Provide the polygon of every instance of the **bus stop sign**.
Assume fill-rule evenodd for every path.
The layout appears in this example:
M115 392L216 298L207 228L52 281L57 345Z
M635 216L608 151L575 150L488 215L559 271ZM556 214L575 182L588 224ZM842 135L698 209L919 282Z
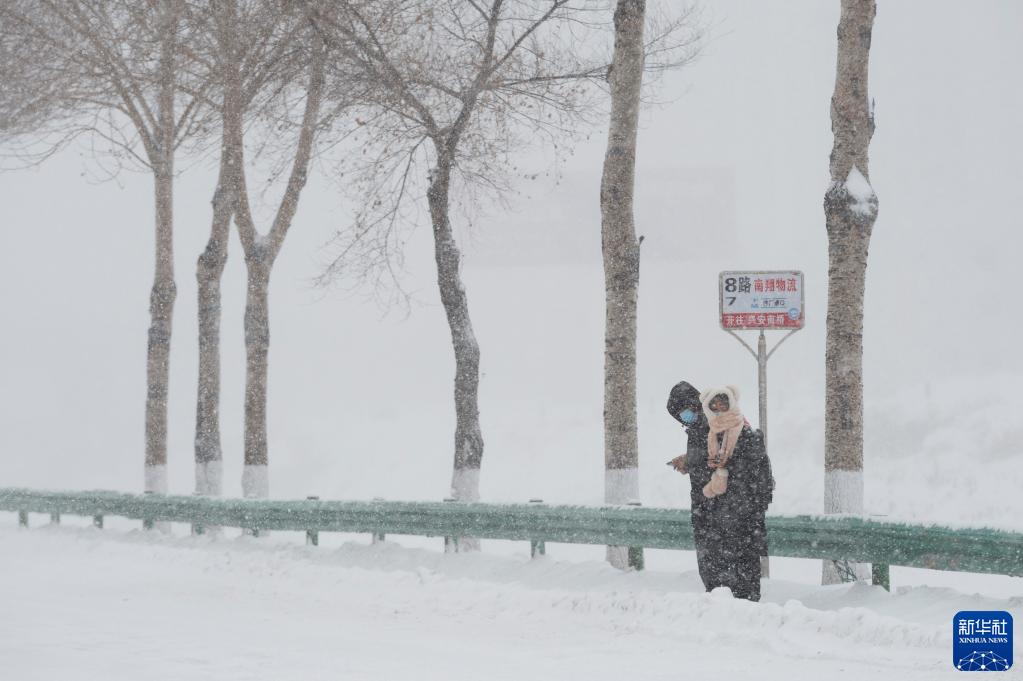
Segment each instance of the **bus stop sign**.
M762 330L766 329L791 330L801 330L805 322L803 273L799 271L726 271L719 274L719 299L721 327L726 330Z

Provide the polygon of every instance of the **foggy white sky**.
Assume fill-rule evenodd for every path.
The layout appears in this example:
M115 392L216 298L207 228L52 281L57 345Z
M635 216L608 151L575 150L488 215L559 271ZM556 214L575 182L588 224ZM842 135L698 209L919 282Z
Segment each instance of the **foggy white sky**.
M822 202L827 183L838 2L725 2L706 2L717 34L697 63L664 81L658 94L671 103L645 112L640 138L636 218L644 241L640 321L641 466L659 465L679 448L679 430L661 413L668 388L678 379L743 386L745 411L755 416L755 364L716 324L716 273L728 269L801 269L807 274L807 327L777 353L770 366L772 435L807 447L799 435L822 420L827 255ZM873 41L870 92L876 103L877 128L871 147L870 177L881 204L870 253L865 332L869 446L872 411L896 390L943 391L962 376L1023 375L1015 343L1023 327L1015 307L1023 222L1018 209L1022 136L1023 8L1016 2L879 1ZM85 147L65 152L37 170L0 175L0 293L4 322L0 348L0 485L137 488L141 485L147 308L153 256L151 179L136 173L100 185L87 181ZM340 196L316 177L308 187L271 284L270 451L273 495L371 496L377 492L437 499L447 490L454 422L450 400L453 365L448 334L436 289L429 229L419 229L409 248L409 285L425 301L408 320L382 316L374 306L309 287L325 254L319 250L346 215ZM469 301L483 356L484 494L529 497L547 469L583 476L600 496L603 301L597 197L605 131L598 128L567 163L560 187L539 185L508 214L488 213L471 236L461 233ZM171 377L170 473L172 491L190 492L196 361L194 267L209 230L209 200L214 176L208 163L183 174L176 188L177 299ZM223 427L228 494L241 464L243 266L235 237L225 278Z

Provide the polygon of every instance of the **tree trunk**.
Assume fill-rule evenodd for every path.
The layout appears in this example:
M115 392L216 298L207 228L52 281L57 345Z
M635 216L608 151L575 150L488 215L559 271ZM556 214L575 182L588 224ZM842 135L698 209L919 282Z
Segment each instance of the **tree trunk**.
M639 270L639 243L636 237L633 209L637 131L644 58L643 39L646 0L619 0L614 14L615 40L613 62L608 76L611 96L611 118L600 193L602 221L602 246L605 280L606 310L604 384L605 503L622 504L639 501L638 470L638 444L636 406L636 341ZM607 560L617 567L626 568L628 561L626 547L608 547Z
M161 494L167 494L167 403L169 376L169 363L173 310L176 294L173 264L173 179L170 159L166 159L154 169L156 228L156 255L154 279L150 297L150 325L148 333L147 372L147 395L145 415L145 491Z
M266 416L269 336L268 299L269 280L272 264L266 256L264 246L258 245L254 254L247 256L247 296L244 320L244 327L246 350L245 422L243 486L243 496L252 498L265 498L269 496L267 429Z
M461 254L455 242L449 216L451 161L442 151L428 188L428 200L433 228L439 289L452 339L456 368L454 386L456 422L454 445L454 464L451 495L456 501L479 501L479 475L484 445L479 422L478 396L480 351L471 323L466 295L460 272ZM478 539L460 538L458 542L459 551L478 549Z
M225 97L239 104L235 107L225 106L224 123L225 148L230 154L232 199L235 221L244 251L247 274L247 297L244 324L247 361L246 366L244 465L242 483L244 496L263 498L269 496L267 425L266 416L269 337L268 292L271 271L296 213L299 199L305 184L318 122L324 84L326 53L322 44L317 41L310 65L310 75L301 127L289 178L270 231L265 236L258 233L250 209L245 179L243 113L237 75L239 64L235 61L228 66L234 75L228 78Z
M868 94L868 67L872 28L876 9L874 0L843 0L838 30L838 55L835 88L832 100L832 125L834 141L830 164L832 182L825 195L824 205L829 243L829 275L826 352L825 513L863 513L863 400L862 367L863 311L869 241L877 213L877 199L869 183L868 148L874 129L874 121ZM825 584L868 577L865 566L844 561L824 561L822 578Z
M165 495L168 490L166 469L167 459L167 405L173 310L176 297L173 255L173 189L175 130L174 103L177 90L175 56L180 6L176 3L167 3L162 9L159 61L159 90L157 100L157 125L154 133L156 142L147 146L154 177L156 235L154 280L150 298L150 322L147 353L147 397L145 415L145 463L144 490Z
M227 248L233 203L229 196L231 183L227 175L229 162L223 152L220 176L212 203L213 215L211 234L204 251L198 259L196 275L198 291L199 367L195 442L196 494L220 497L222 493L222 454L219 415L220 391L220 334L221 312L221 280L227 257Z

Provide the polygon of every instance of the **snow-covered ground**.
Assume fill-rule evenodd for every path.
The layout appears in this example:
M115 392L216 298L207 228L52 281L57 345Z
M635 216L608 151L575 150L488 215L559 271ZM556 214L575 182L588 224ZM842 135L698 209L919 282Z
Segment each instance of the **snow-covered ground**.
M436 550L354 539L332 546L306 547L284 533L265 538L163 536L131 530L43 526L21 531L4 513L0 533L4 554L0 576L0 678L21 681L218 680L417 679L471 680L576 679L804 679L836 676L852 679L941 679L959 674L951 666L951 616L959 610L1022 610L1023 598L992 598L935 587L907 587L891 594L865 584L822 587L775 579L766 580L762 603L735 600L725 591L704 594L695 571L622 573L599 561L529 560L525 547L510 555L446 555Z
M13 514L0 514L0 681L158 679L706 679L951 678L950 619L961 609L1007 609L1023 622L1023 579L892 567L893 595L864 585L821 588L819 562L773 558L762 604L702 594L691 552L649 551L644 574L619 574L602 562L603 547L551 545L546 560L529 562L524 544L485 541L481 555L444 556L436 539L402 538L371 548L364 538L325 535L315 550L291 534L256 540L147 536L114 517L102 533L71 517L58 529L33 515L33 530L18 531ZM932 0L922 32L920 3L886 3L876 22L870 82L878 116L869 171L881 206L871 245L865 308L865 512L915 522L1023 528L1023 361L1018 348L1023 318L1011 310L1023 244L1023 223L1013 199L1023 181L1023 88L1004 86L1021 79L1023 2L976 3L965 22L962 2ZM641 501L652 506L688 508L687 481L662 465L684 447L684 434L663 408L673 382L740 385L744 412L756 420L756 364L717 324L717 273L731 269L801 269L807 278L807 326L773 356L769 365L770 449L778 484L772 514L823 512L824 354L828 258L821 201L827 186L837 2L707 2L718 28L702 60L663 82L664 106L646 110L639 141L636 208L643 247L637 368ZM33 172L4 174L0 187L0 487L142 490L147 315L152 274L152 186L145 173L99 184L89 149L71 148ZM419 303L387 318L361 298L311 288L331 254L321 249L353 210L322 171L312 175L272 282L269 418L270 496L281 498L440 500L451 485L454 365L436 284L431 231L420 227L407 241L404 284ZM472 229L457 219L471 313L481 348L482 501L600 504L604 490L602 426L604 293L597 200L605 135L599 129L564 160L559 178L518 187L510 206L483 207ZM175 194L176 304L169 399L168 474L171 493L192 493L197 356L194 263L207 241L215 167L184 158ZM224 280L222 428L226 496L239 496L242 472L244 267L234 235Z

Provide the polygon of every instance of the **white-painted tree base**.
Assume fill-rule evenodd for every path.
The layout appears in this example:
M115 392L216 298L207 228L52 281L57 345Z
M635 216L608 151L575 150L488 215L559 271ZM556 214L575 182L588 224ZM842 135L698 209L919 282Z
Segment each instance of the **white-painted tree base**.
M165 495L168 493L168 485L166 465L158 465L150 466L146 465L144 473L144 489L146 493ZM169 533L171 529L170 523L166 522L155 522L152 526L153 530L165 533Z
M621 505L639 502L639 483L638 468L627 468L623 469L605 469L605 504ZM607 546L606 551L606 561L617 569L628 569L628 547L622 546Z
M618 569L624 570L628 569L628 547L622 546L606 546L606 559L609 564Z
M833 470L825 472L825 484L824 505L826 514L847 514L862 515L864 511L864 488L862 471ZM837 563L826 559L822 564L822 585L837 584L850 581L869 581L871 572L869 564L853 562Z
M871 580L871 564L863 563L824 560L822 564L822 585L831 585L854 581L862 582Z
M215 460L210 462L196 463L195 472L195 492L200 495L207 496L222 496L222 480L223 464L222 460Z
M269 498L269 487L268 466L264 465L245 465L243 469L242 480L242 487L243 497L248 498Z
M864 488L862 471L833 470L825 472L824 513L839 513L862 514L864 506Z
M168 486L166 465L146 465L144 472L144 490L149 493L166 495L168 491Z
M479 538L469 537L456 537L458 538L445 537L444 553L469 553L481 551L481 543Z
M214 497L222 497L223 481L222 475L223 469L223 461L218 459L207 462L197 462L195 469L195 494L203 496ZM218 526L203 526L202 531L208 536L221 536L223 532L222 528Z
M451 488L451 497L457 501L470 502L478 502L480 499L479 489L480 469L476 468L456 468L453 472Z
M480 498L479 490L480 468L454 468L450 493L455 502L478 502ZM481 544L479 538L469 537L457 537L452 541L448 541L445 545L445 552L477 552L481 550Z
M605 503L619 505L639 502L639 483L638 468L627 468L623 469L605 469Z

